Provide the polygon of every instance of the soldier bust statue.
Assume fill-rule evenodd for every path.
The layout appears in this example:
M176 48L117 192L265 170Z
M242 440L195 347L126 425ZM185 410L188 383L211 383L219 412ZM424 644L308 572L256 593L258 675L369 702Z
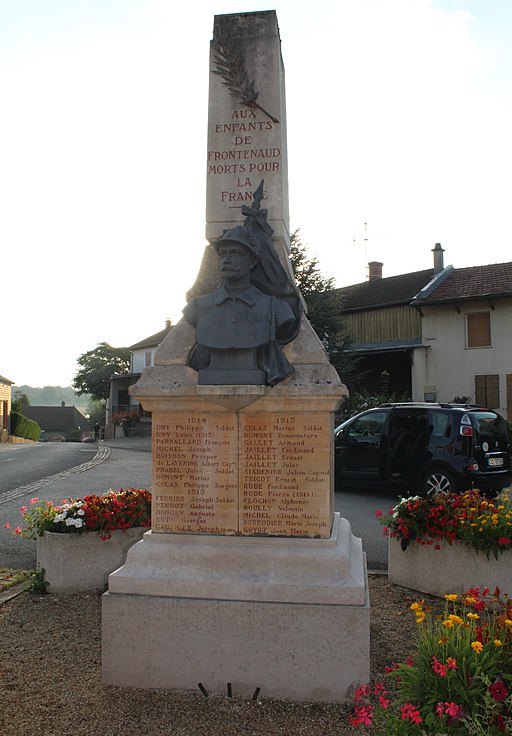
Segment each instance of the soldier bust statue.
M198 383L219 385L232 384L256 384L273 386L295 372L280 347L296 337L300 325L301 309L300 295L280 263L271 240L272 230L266 220L266 211L259 208L263 187L263 181L255 194L255 202L251 208L244 206L241 212L246 215L246 223L225 231L214 245L219 258L219 268L224 284L213 292L192 298L183 311L186 321L196 329L196 343L189 356L188 365L198 371Z

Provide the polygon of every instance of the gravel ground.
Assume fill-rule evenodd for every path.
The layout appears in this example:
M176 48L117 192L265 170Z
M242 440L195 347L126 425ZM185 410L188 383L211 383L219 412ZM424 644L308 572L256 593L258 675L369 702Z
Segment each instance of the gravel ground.
M350 707L330 704L292 703L262 698L260 702L216 695L206 698L199 693L184 694L167 691L137 690L103 685L101 681L101 595L97 593L37 596L26 592L0 606L0 735L5 736L144 736L342 736L364 732L347 724ZM404 659L411 651L411 641L415 631L414 617L408 612L409 603L418 597L414 592L388 585L386 576L370 575L371 618L371 669L373 679L380 680L388 663Z

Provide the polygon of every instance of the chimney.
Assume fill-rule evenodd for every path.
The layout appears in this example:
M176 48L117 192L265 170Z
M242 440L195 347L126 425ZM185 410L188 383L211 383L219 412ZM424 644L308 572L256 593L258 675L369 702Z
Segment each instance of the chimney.
M165 324L166 329L171 329L172 325L172 320L170 319L166 319Z
M440 243L436 243L432 251L434 255L434 274L440 273L444 268L444 260L443 256L444 250Z
M368 263L368 279L370 282L382 279L382 272L383 264L384 263L380 262L373 261Z

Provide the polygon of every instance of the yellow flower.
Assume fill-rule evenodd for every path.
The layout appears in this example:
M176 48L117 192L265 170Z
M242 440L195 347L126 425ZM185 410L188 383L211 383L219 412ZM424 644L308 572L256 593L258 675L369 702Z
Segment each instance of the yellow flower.
M475 603L475 598L471 596L466 596L465 598L464 596L463 602L466 604L470 604Z
M478 641L475 641L471 643L471 647L478 655L483 649L483 645L482 643Z
M422 601L412 603L410 606L410 610L415 611L419 611L421 610L424 603L424 600L420 600Z
M500 647L502 646L502 642L501 640L496 638L495 640L494 638L494 643L496 647Z
M426 618L426 614L423 612L418 612L416 615L416 623L418 624L422 623L425 619Z
M440 645L443 645L447 643L449 640L449 638L448 637L444 637L440 639L436 642Z
M448 618L449 618L450 621L457 624L461 624L463 623L463 619L458 616L454 614L450 614Z
M445 594L444 597L447 601L453 602L457 600L458 598L458 594Z
M510 627L511 625L512 627L512 620L507 618L507 619L504 620L505 625Z
M471 612L470 611L467 615L467 618L475 620L477 620L479 619L479 615L475 613Z
M453 626L454 625L452 620L448 619L447 619L442 622L442 625L447 628L452 628Z
M500 505L497 507L498 511L501 511L505 509L505 506L504 505Z

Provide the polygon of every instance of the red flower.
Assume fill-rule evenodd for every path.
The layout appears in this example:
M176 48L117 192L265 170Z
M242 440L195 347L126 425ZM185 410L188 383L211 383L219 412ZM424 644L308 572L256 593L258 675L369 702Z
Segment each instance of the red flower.
M349 716L348 720L351 725L372 725L373 719L373 715L374 711L373 706L367 705L356 705L354 708L354 716Z
M490 685L488 689L492 697L497 701L504 701L508 696L508 692L503 682L501 681L496 681L495 683Z
M510 546L510 538L508 537L499 537L497 542L499 546Z
M402 720L409 720L413 723L418 724L422 723L422 719L418 710L410 703L405 703L401 708L401 716Z

